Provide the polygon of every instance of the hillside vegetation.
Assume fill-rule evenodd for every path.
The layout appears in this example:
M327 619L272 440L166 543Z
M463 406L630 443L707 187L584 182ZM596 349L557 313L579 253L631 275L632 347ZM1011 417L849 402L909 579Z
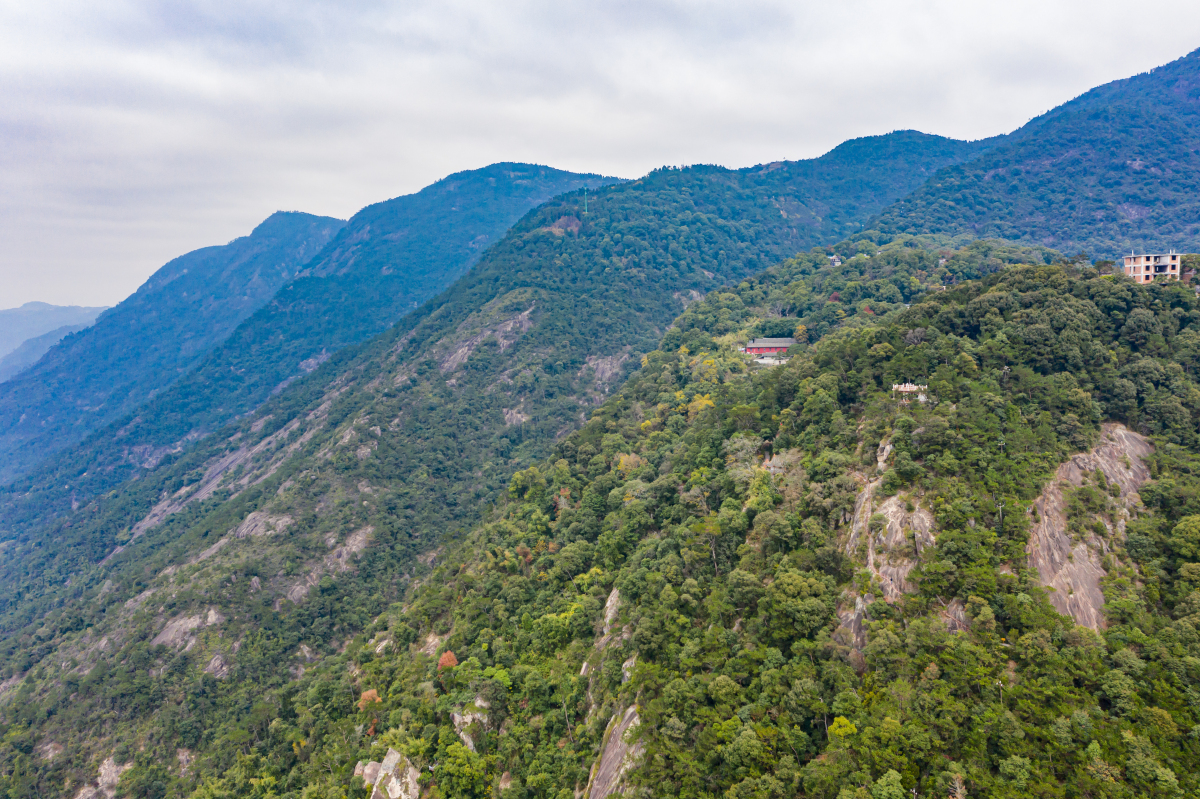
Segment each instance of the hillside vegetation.
M352 766L395 747L417 766L423 786L446 796L560 797L598 788L593 762L619 748L634 764L617 784L647 796L829 797L976 796L1185 796L1196 791L1200 599L1196 579L1200 462L1196 456L1200 306L1179 286L1141 287L1071 266L1017 267L833 332L777 369L752 370L731 346L773 304L811 284L801 260L692 307L626 386L540 464L513 476L506 503L329 665L251 701L224 700L231 720L215 731L205 768L221 777L175 780L152 754L138 754L123 783L131 793L153 780L198 795L362 795ZM1074 492L1069 518L1102 539L1106 629L1094 632L1057 613L1026 558L1036 499L1064 460L1098 442L1105 418L1144 430L1153 443L1140 496L1096 472ZM891 520L870 516L870 541L854 541L865 483L882 491L912 519L928 514L934 540L888 553L913 561L905 589L888 601L878 560ZM926 377L933 402L898 405L889 385L914 375ZM890 266L869 275L899 289L906 271ZM145 739L170 753L169 735Z
M487 795L499 783L514 796L552 796L586 786L611 718L637 716L633 755L645 760L627 779L649 793L838 796L840 789L942 791L960 778L973 795L1023 795L1084 779L1095 795L1178 795L1195 766L1189 657L1194 657L1188 517L1195 514L1197 310L1194 295L1178 286L1139 287L1072 267L1001 267L1045 254L980 243L939 264L935 253L899 243L831 270L823 253L805 256L691 306L626 386L538 466L518 472L491 521L423 560L383 475L395 456L396 429L356 407L325 406L324 452L299 471L273 457L245 463L240 498L184 509L113 560L133 582L91 584L96 602L53 613L10 657L25 658L35 640L46 643L8 705L7 773L35 787L91 778L102 756L135 763L121 784L130 796L355 792L354 763L398 746L446 796ZM1155 435L1151 474L1125 538L1107 536L1108 629L1102 637L1057 614L1024 558L1030 506L1063 459L1092 445L1106 416ZM864 483L932 518L933 541L885 554L911 564L889 603L882 549L853 536L888 528L888 520L858 518ZM828 321L829 332L783 367L752 371L732 345L785 319L805 336ZM1119 513L1094 483L1071 516L1086 529ZM890 384L925 376L937 404L897 406ZM969 283L904 305L952 273ZM45 762L21 752L52 742L70 754ZM371 379L386 386L405 370L399 359ZM83 719L109 719L80 737ZM428 464L420 483L437 485Z
M411 312L395 288L388 218L369 218L331 243L311 271L242 328L240 343L208 365L255 367L252 379L187 383L0 492L0 789L12 796L367 797L380 762L424 798L605 799L611 795L898 799L907 795L1181 797L1199 790L1200 536L1200 300L1183 285L1138 286L1040 246L984 239L957 229L916 236L861 225L940 167L984 154L999 142L962 143L906 132L848 143L815 161L659 170L639 180L557 197L528 212L451 287ZM797 338L787 365L759 368L736 348L761 335ZM355 294L377 291L366 314L348 322ZM923 398L901 401L893 383L920 382ZM391 315L400 321L363 343L352 342ZM127 430L157 442L139 457Z
M933 233L995 237L1036 243L1073 253L1085 251L1096 257L1113 258L1127 252L1200 251L1200 56L1198 51L1153 71L1097 88L1033 121L970 162L945 168L918 190L896 203L869 225L887 233Z
M534 450L577 421L579 409L604 397L633 354L650 350L670 320L699 292L752 273L858 221L909 189L942 164L970 155L980 146L914 133L900 133L848 143L815 162L785 162L738 171L712 167L659 171L644 179L598 190L586 216L579 193L562 197L534 212L488 252L470 275L388 335L394 340L421 324L418 343L458 335L457 328L471 313L495 314L507 301L503 296L518 289L542 287L551 292L526 321L553 320L550 326L534 325L541 342L504 352L487 371L505 390L482 401L508 405L492 409L494 416L481 418L465 408L477 398L460 390L451 404L442 403L403 433L417 440L413 457L428 460L431 441L463 441L464 462L450 456L446 465L428 464L456 477L437 492L418 491L413 504L455 505L481 484L470 476L498 451L502 460L535 457ZM370 288L396 253L374 210L354 227L353 248L332 242L329 250L343 255L318 259L340 281L327 284L330 314L299 304L294 317L277 309L287 306L288 289L234 336L194 378L6 488L0 488L0 538L53 539L98 521L98 509L111 503L107 493L193 445L205 421L216 423L215 408L238 409L272 386L304 403L328 377L291 394L285 384L289 361L341 335L337 329L364 331L352 308L338 304L359 282ZM86 534L98 560L133 520L121 513L98 535ZM796 214L802 203L816 204L815 195L832 208L824 222ZM510 380L524 369L529 379L558 381L559 389L548 393ZM507 480L504 465L482 485L485 494ZM131 484L128 496L143 496L151 481ZM341 261L369 265L352 274L337 266ZM466 412L472 422L465 430L455 419ZM388 477L402 482L421 467ZM377 368L368 355L361 368ZM275 337L275 321L287 335ZM510 421L527 417L512 431ZM592 378L580 374L586 363Z

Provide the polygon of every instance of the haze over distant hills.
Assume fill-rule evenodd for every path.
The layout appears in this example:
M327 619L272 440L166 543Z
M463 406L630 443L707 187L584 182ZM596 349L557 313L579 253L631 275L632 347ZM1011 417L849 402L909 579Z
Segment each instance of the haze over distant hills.
M107 307L57 306L41 302L29 302L17 308L0 310L0 359L11 353L28 340L42 336L58 328L90 325Z
M1129 251L1200 251L1200 54L1200 50L1152 71L1098 87L1034 120L976 159L945 168L919 189L889 208L872 224L885 234L930 233L992 237L1033 242L1071 253L1083 251L1108 259Z
M55 345L68 335L91 327L92 321L82 324L66 325L26 340L12 351L0 358L0 382L8 380L36 363Z
M263 304L344 225L343 221L297 213L275 213L249 235L222 246L206 247L175 259L153 274L135 293L102 316L95 325L50 350L37 364L0 385L0 479L9 479L46 457L83 439L89 432L131 410L178 379L243 320Z

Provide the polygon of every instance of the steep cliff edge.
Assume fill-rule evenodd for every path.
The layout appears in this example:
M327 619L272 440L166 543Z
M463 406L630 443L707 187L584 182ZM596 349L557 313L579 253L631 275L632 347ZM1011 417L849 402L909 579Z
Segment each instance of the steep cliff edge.
M1089 452L1077 454L1061 465L1031 508L1032 523L1027 551L1029 565L1038 571L1042 584L1051 589L1050 598L1057 611L1073 617L1077 624L1099 630L1103 623L1104 596L1099 583L1105 574L1100 560L1110 549L1108 541L1112 535L1123 536L1126 521L1141 503L1137 491L1151 477L1144 460L1154 450L1149 440L1118 423L1103 424L1100 442ZM1071 504L1076 490L1098 484L1113 498L1100 512L1082 503ZM1080 511L1089 517L1087 526L1072 525L1072 517ZM1094 523L1099 520L1107 533L1102 536Z

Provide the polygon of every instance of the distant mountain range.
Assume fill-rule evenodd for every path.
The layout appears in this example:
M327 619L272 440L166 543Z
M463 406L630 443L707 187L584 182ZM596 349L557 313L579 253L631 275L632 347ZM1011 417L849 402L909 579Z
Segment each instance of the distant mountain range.
M107 307L57 306L41 302L29 302L17 308L0 310L0 358L7 356L28 340L41 337L59 328L85 326L90 325Z
M1070 253L1085 251L1098 258L1114 258L1124 252L1200 251L1200 50L1150 72L1098 87L1028 123L972 161L946 167L916 191L890 207L868 225L887 235L922 233L995 237L1045 245Z
M0 481L9 480L98 429L119 421L103 440L117 446L116 476L127 474L120 467L152 465L169 452L260 402L286 382L311 370L340 347L375 334L461 275L486 247L529 208L563 191L613 180L524 165L504 164L449 177L415 194L369 206L348 222L294 213L275 213L249 236L222 247L206 248L172 261L91 330L64 345L16 379L0 386Z

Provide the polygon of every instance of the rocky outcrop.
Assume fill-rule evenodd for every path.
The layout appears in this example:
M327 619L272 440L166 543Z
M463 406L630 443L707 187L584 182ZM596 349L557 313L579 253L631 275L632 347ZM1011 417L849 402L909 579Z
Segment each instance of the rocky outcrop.
M1144 461L1154 450L1149 440L1119 424L1103 424L1100 443L1089 452L1077 454L1060 466L1031 509L1032 520L1027 552L1029 566L1037 570L1041 583L1051 589L1050 600L1059 612L1072 617L1078 624L1098 631L1103 625L1104 597L1100 585L1105 573L1101 565L1102 556L1110 550L1110 541L1091 530L1080 540L1073 540L1068 528L1067 509L1070 490L1081 486L1099 470L1108 484L1117 486L1116 510L1109 519L1103 520L1109 536L1122 537L1129 514L1140 505L1139 489L1149 478L1149 470Z
M219 652L213 655L203 670L204 672L212 675L218 679L223 679L228 675L232 667L230 660L222 653Z
M602 634L595 644L596 649L604 650L613 639L613 630L620 608L620 590L614 587L607 598L604 610Z
M846 599L852 599L852 604L845 602L840 603L837 610L839 625L833 636L835 642L850 649L856 649L861 650L866 644L866 636L865 615L866 607L875 599L870 593L865 596L855 594Z
M292 602L297 604L304 599L312 588L318 585L325 575L345 572L351 569L358 555L365 550L374 531L373 526L369 525L350 534L341 546L335 546L330 553L314 566L304 578L291 585L286 592L286 598Z
M473 314L457 329L453 339L440 345L434 357L440 361L439 366L442 373L449 373L461 366L484 340L494 338L502 353L534 325L531 315L535 308L533 301L525 311L500 319L496 319L496 309L501 306L501 301L514 300L526 293L517 290L491 302L480 311Z
M868 566L877 577L882 587L885 600L893 603L903 593L915 592L916 587L907 581L907 577L919 560L922 552L935 546L933 515L927 509L917 506L911 511L907 511L909 501L893 495L879 505L875 512L887 520L879 532L870 536L870 545L868 551Z
M882 589L883 599L894 603L902 594L914 592L917 588L908 582L907 577L920 560L921 553L936 544L934 519L931 512L915 503L920 502L916 498L895 495L876 504L876 493L883 479L870 480L858 474L863 487L856 500L849 537L845 546L845 554L866 566ZM890 449L890 445L880 445L880 468ZM876 516L883 516L883 525L871 523Z
M480 696L476 696L473 706L464 708L460 711L451 711L451 719L457 734L470 751L476 751L476 744L472 727L487 725L488 717L486 711L490 707L489 703Z
M405 756L393 749L389 748L382 763L374 761L367 762L359 761L356 765L354 775L362 778L366 785L373 788L369 799L419 799L420 791L417 770Z
M605 799L609 796L623 792L622 779L631 768L635 768L643 750L641 743L629 743L626 739L626 734L641 722L635 706L631 706L622 714L616 715L610 723L604 739L601 753L591 770L588 784L583 799Z
M99 769L97 784L84 786L75 794L75 799L114 799L121 774L132 767L133 763L117 764L113 758L109 757L102 762Z
M190 650L197 640L196 631L204 627L217 625L224 621L223 616L214 608L209 608L204 615L183 616L170 620L150 643L155 646L163 645L175 648L183 647L185 651Z

